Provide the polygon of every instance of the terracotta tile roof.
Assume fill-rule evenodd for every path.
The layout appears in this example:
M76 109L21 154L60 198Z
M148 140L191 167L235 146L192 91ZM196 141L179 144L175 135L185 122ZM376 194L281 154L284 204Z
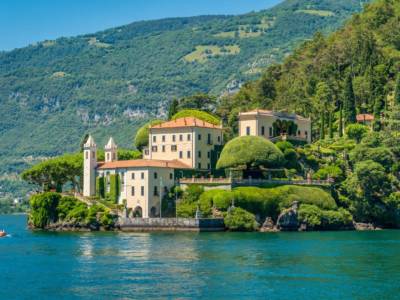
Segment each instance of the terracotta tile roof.
M271 116L279 118L283 118L295 120L304 120L309 121L310 119L304 117L293 113L272 111L270 110L255 109L250 111L244 112L239 113L239 117L242 116L251 116L260 115L267 116Z
M356 116L357 122L372 121L374 120L374 116L371 114L359 114Z
M140 160L135 160L117 161L105 163L102 164L97 168L102 169L109 169L128 168L151 167L165 168L182 169L191 169L191 167L177 160L168 161L164 160L156 160L138 159Z
M175 120L169 121L156 125L154 125L150 127L151 129L162 128L173 128L192 127L213 128L218 129L222 129L222 125L215 125L197 118L191 117L183 117L185 118L180 118Z

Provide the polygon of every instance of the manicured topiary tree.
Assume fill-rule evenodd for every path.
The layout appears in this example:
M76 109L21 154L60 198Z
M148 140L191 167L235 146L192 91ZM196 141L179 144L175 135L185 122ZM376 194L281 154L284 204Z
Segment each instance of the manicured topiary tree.
M112 202L117 203L120 190L120 182L119 175L117 174L114 174L110 175L110 190L107 196Z
M284 163L284 158L282 152L271 142L261 137L251 136L242 136L234 139L227 143L224 148L218 161L217 166L218 169L225 168L233 168L244 167L247 169L255 169L261 166L266 167L281 167Z
M360 124L352 124L348 126L347 125L346 131L347 137L354 140L358 143L360 143L360 142L364 136L368 133L369 129L365 126Z
M217 117L209 113L203 111L187 109L188 110L182 110L175 114L171 119L172 120L173 120L186 117L193 117L204 121L215 125L221 125L221 120Z
M134 145L137 149L141 151L144 147L148 146L149 128L150 126L157 125L165 121L162 120L154 120L144 125L137 131L134 141Z
M97 177L96 180L96 196L98 196L100 198L104 198L105 194L105 188L104 177Z

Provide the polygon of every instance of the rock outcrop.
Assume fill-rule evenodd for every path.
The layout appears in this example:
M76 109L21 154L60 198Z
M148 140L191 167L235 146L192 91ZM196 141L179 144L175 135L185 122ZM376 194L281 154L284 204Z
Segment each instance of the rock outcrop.
M293 203L291 208L284 210L279 216L277 222L277 229L283 231L298 231L300 226L298 218L298 203L297 201Z
M260 232L277 232L278 230L275 226L275 225L271 217L267 217L265 221L260 229Z

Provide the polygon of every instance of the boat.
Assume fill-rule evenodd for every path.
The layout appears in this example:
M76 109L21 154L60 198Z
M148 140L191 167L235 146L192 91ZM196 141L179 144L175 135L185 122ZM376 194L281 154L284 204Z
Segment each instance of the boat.
M7 234L4 230L0 230L0 238L8 236L7 235Z

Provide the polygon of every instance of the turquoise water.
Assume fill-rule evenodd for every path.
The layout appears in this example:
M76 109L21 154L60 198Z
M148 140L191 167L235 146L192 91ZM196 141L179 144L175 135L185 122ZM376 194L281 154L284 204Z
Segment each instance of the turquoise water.
M267 234L252 233L152 234L104 233L32 233L26 229L26 216L0 216L0 227L11 233L11 237L0 239L0 299L175 299L360 299L400 299L400 231L362 232L289 233Z

